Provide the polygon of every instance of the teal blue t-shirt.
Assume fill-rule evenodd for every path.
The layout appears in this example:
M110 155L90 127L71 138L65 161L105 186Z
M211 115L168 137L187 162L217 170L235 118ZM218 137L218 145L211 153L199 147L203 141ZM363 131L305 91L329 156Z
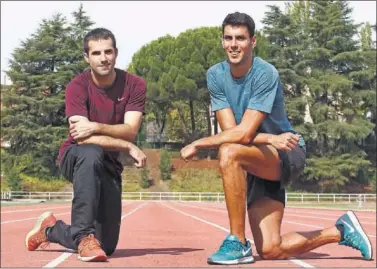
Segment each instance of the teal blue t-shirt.
M262 59L258 57L253 57L253 67L243 78L236 79L231 75L229 62L225 61L221 62L211 67L207 72L207 86L210 92L212 112L226 108L231 108L234 114L237 125L241 122L244 112L248 109L256 110L267 113L266 117L259 127L257 132L261 133L278 134L289 132L296 133L293 129L287 117L284 104L283 93L283 89L278 72L275 67ZM301 136L299 145L305 146L305 143Z

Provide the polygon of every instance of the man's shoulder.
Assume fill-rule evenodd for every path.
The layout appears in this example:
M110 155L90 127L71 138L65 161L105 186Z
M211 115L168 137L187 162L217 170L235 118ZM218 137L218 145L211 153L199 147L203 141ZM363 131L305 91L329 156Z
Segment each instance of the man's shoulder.
M123 74L126 79L126 80L136 83L134 84L141 83L145 83L145 80L141 77L137 75L129 73L129 72L119 69L115 69L121 74Z
M226 71L227 71L228 65L227 61L224 61L217 63L209 68L207 72L207 74L217 75L221 75L222 74Z
M87 68L82 72L73 77L73 79L67 84L67 88L69 88L74 87L75 89L78 88L85 88L89 85L90 79L90 69Z
M278 76L278 72L275 66L267 61L259 57L255 57L254 60L254 66L256 69L256 74L259 76L265 76L274 77Z

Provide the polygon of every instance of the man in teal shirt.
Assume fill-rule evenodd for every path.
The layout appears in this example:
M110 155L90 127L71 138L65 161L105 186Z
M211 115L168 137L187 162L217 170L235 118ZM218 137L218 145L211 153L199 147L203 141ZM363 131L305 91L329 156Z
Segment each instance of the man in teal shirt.
M369 240L353 212L349 211L338 219L334 226L321 230L302 233L292 232L281 236L280 232L285 204L285 185L299 177L305 167L306 151L304 139L296 133L289 122L284 108L283 87L275 67L258 57L253 56L253 49L256 44L254 20L247 14L237 12L226 16L222 26L223 35L222 44L228 59L213 66L207 71L207 82L211 98L211 106L216 115L222 130L219 134L197 140L181 149L182 159L188 160L203 148L219 148L219 161L230 225L230 233L225 239L219 250L209 257L207 262L211 264L233 264L250 263L254 261L250 241L245 238L245 215L247 207L251 229L257 252L262 259L280 259L296 256L328 243L336 243L352 247L360 250L365 259L372 260L372 248Z

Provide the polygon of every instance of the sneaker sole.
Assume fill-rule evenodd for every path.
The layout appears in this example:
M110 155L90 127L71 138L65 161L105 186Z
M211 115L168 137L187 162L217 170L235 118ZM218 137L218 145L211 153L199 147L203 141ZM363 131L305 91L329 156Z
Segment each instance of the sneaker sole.
M102 255L98 255L96 256L86 257L78 256L78 259L84 262L103 262L107 261L107 256Z
M370 258L367 258L363 257L367 260L372 260L373 255L371 243L368 237L361 226L359 221L355 214L351 211L348 211L347 214L349 218L350 218L356 229L361 235L366 242L368 242L368 249L370 254Z
M26 247L29 251L33 251L29 249L28 242L30 237L36 233L39 232L41 226L43 221L48 217L52 215L54 213L50 212L45 212L38 218L36 223L33 229L26 235L25 242Z
M254 262L254 258L252 256L250 257L246 257L234 260L227 260L219 261L207 260L207 263L210 264L228 265L246 264L252 263Z

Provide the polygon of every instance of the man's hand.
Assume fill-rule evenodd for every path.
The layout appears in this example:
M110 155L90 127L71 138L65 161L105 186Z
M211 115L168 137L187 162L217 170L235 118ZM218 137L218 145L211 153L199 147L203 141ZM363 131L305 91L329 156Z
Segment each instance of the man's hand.
M93 134L95 133L98 128L97 123L95 122L90 122L89 120L83 119L74 119L70 120L70 133L71 135L75 140L89 137Z
M131 143L129 153L131 157L135 160L135 165L137 168L141 168L145 167L147 158L143 151L138 148L138 147Z
M180 154L181 152L181 157L186 161L187 161L197 154L199 150L195 145L196 144L192 143L181 149Z
M286 151L290 151L296 147L300 137L299 135L288 132L278 135L272 135L270 139L270 144L276 148L276 149Z

